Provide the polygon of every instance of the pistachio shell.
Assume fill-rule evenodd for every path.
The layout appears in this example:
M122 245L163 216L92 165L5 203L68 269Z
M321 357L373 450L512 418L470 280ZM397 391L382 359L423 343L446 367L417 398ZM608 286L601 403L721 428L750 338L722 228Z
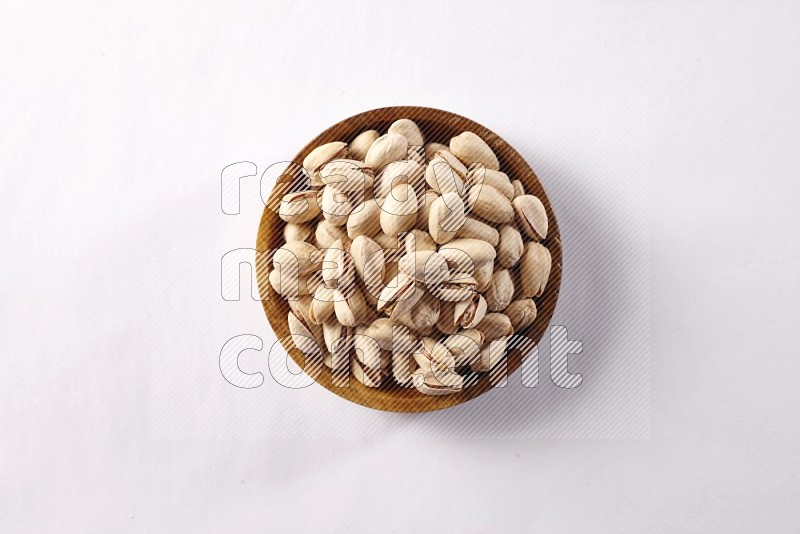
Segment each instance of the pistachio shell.
M486 343L482 349L478 358L469 363L473 372L485 372L489 371L502 360L505 355L509 337L504 336Z
M346 244L341 240L337 240L325 251L322 263L321 273L323 281L330 287L334 287L342 289L349 287L354 283L355 271L352 258L349 252L350 248L349 240Z
M412 374L416 367L416 365L410 353L406 352L392 352L392 373L395 380L398 384L404 385L409 384L412 380Z
M336 225L328 220L324 219L317 224L315 232L316 244L322 249L330 248L333 243L338 240L348 240L348 235L344 227Z
M425 153L425 157L427 161L431 161L435 157L437 152L443 150L449 152L449 146L439 143L432 142L427 144L424 149Z
M526 234L529 238L538 241L546 238L548 229L548 220L545 208L541 201L533 195L524 195L514 198L512 203L516 218L517 223L522 232Z
M482 221L470 217L466 217L464 223L456 234L456 238L472 238L484 241L495 247L499 244L499 235L498 230Z
M335 292L334 312L339 323L347 327L354 327L366 321L366 302L362 293L357 287L353 286L349 294L343 293L338 289Z
M286 243L276 250L273 256L273 269L281 268L284 275L293 276L304 276L321 268L321 256L317 248L311 244L301 241L294 241Z
M525 191L524 187L521 181L519 180L514 180L510 183L512 183L514 194L514 198L521 196L526 194Z
M503 311L511 302L514 295L514 286L510 272L506 269L499 269L494 272L490 283L484 295L487 302L488 311L496 312Z
M356 331L357 334L365 336L375 340L378 344L381 350L392 350L393 346L393 322L388 318L380 318L366 325L359 326Z
M476 293L471 297L463 301L457 302L454 307L454 320L455 324L463 328L469 329L474 328L483 320L487 312L487 303L485 299L482 295Z
M374 199L367 199L359 206L355 208L348 219L346 224L347 234L352 240L358 236L363 235L371 237L378 233L381 229L379 219L381 208Z
M350 247L350 254L358 277L363 281L368 294L372 297L371 301L377 298L383 288L383 279L385 268L385 259L383 251L375 241L365 236L358 236L352 243Z
M417 197L412 187L406 184L394 186L381 207L380 222L383 232L390 236L396 236L401 233L412 229L416 222L418 206L417 205Z
M322 357L322 353L323 339L321 327L318 325L312 325L306 324L291 311L289 311L287 320L289 330L293 337L293 342L298 349L307 356L311 356Z
M473 277L463 273L455 273L442 282L429 284L430 291L439 299L443 301L454 302L458 302L469 298L477 292L477 281Z
M334 313L334 306L335 290L324 285L320 285L314 293L309 315L309 319L311 323L321 325L330 319Z
M383 381L388 375L384 369L373 369L362 364L354 357L352 357L350 363L352 372L354 377L363 384L368 387L379 387Z
M392 133L388 133L375 140L368 150L364 160L367 165L378 172L391 162L400 160L406 158L408 147L408 141L404 136Z
M448 336L443 342L448 349L455 360L455 366L460 366L465 365L478 358L484 341L484 337L483 333L476 329L468 329L460 331L456 334Z
M472 132L466 131L450 140L450 151L466 165L471 165L474 163L481 163L488 169L495 170L499 170L499 162L495 154L485 141Z
M455 322L455 311L454 311L456 303L454 302L442 301L440 308L440 315L436 325L440 332L448 335L457 333L460 329L459 325Z
M429 228L430 234L436 243L442 244L452 240L463 225L466 218L464 203L458 194L454 192L448 192L437 198L432 204L429 215Z
M437 247L430 234L423 230L418 229L414 229L407 233L404 241L406 253L408 254L420 251L435 251Z
M431 189L438 193L455 192L462 196L464 189L464 181L468 170L451 154L445 151L440 151L433 160L428 163L425 173L425 178L426 182Z
M503 224L512 220L514 216L514 210L510 200L503 195L496 189L489 185L480 183L470 188L467 203L470 213L474 214L490 222Z
M422 198L422 203L418 212L417 221L415 228L428 231L429 227L429 215L432 204L440 195L435 191L428 189Z
M423 137L418 127L411 119L399 119L390 125L388 129L389 133L401 135L406 138L409 146L421 146L425 143Z
M497 259L499 264L506 268L510 268L517 264L524 250L524 245L522 237L519 231L513 225L504 225L500 228L499 235L499 243L497 247Z
M431 295L429 292L422 290L422 294L418 301L409 309L400 305L396 306L391 316L392 321L408 327L412 330L423 334L430 333L439 318L440 310L440 301Z
M380 135L378 131L374 130L368 130L359 134L349 145L349 154L352 158L363 161L369 148Z
M306 157L303 162L303 167L307 172L311 178L311 184L315 186L322 185L318 172L321 167L333 159L338 159L347 157L348 153L348 148L346 143L342 142L332 142L320 146L311 151Z
M450 271L447 265L446 259L435 251L426 250L405 254L398 262L398 268L416 281L427 284L437 284L450 278Z
M364 163L356 160L336 159L327 163L320 169L319 174L320 178L324 184L333 186L340 191L363 191L373 188L374 176L373 170Z
M527 298L514 301L505 309L503 313L508 316L515 333L522 331L533 323L537 314L536 303L531 299Z
M401 160L389 163L379 174L374 184L374 194L376 198L384 198L389 195L393 187L403 184L410 184L416 191L420 191L424 176L424 169L417 161L409 160Z
M307 296L309 293L305 277L299 277L296 272L292 274L283 273L281 268L275 268L269 272L269 281L272 289L286 299L293 300L303 296Z
M514 189L508 175L498 170L486 169L481 163L470 167L467 178L469 183L473 185L481 183L485 185L490 185L496 189L510 201L514 198Z
M318 192L312 190L310 191L305 191L289 193L284 196L280 204L278 214L281 219L289 223L303 223L311 221L320 215L320 207L319 203Z
M478 325L475 327L483 333L487 342L497 339L504 336L508 336L513 334L513 328L510 319L504 314L494 312L496 313L487 313Z
M308 241L314 234L314 227L310 224L304 223L300 224L296 223L287 223L284 227L283 234L285 242L300 241Z
M541 296L547 283L551 269L551 255L548 249L539 243L535 242L528 242L525 246L523 255L520 261L520 282L522 294L525 298L536 297Z
M383 357L380 346L377 341L367 336L361 335L356 329L356 335L354 335L353 346L356 359L365 366L374 369L381 369L387 367L389 362L388 359Z

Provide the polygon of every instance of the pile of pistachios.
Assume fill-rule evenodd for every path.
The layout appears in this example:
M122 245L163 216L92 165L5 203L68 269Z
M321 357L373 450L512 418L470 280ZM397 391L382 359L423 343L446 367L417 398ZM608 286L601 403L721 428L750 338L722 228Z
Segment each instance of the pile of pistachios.
M551 254L541 242L547 237L548 218L541 200L526 192L521 182L503 172L494 151L473 132L464 132L445 143L426 143L418 126L409 119L395 121L384 135L374 129L362 132L349 143L333 142L318 146L304 159L302 175L283 196L277 214L286 223L283 232L285 244L273 252L269 283L289 303L288 325L294 344L308 358L321 360L332 371L356 379L368 387L396 385L413 387L423 394L442 395L460 392L475 374L488 372L505 359L509 338L532 324L538 314L533 297L541 297L551 270Z

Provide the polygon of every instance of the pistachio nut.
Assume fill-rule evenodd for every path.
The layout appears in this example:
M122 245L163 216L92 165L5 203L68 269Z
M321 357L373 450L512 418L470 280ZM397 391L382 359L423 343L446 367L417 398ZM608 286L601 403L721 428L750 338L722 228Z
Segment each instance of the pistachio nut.
M491 278L496 251L489 243L475 239L467 238L458 238L440 246L439 253L444 256L452 272L461 272L473 275L477 282L479 291L484 291L488 285Z
M437 252L432 250L422 250L406 254L398 260L398 266L399 270L416 281L422 283L429 285L437 284L450 279L451 274L446 261L444 257Z
M349 145L349 156L357 160L364 160L365 157L369 148L380 136L379 132L375 130L368 130L361 133L353 139Z
M379 219L381 209L375 199L368 199L363 202L361 206L355 208L346 223L346 231L348 236L352 239L362 235L371 237L377 234L381 229Z
M496 189L489 185L479 183L471 187L469 191L467 203L470 213L474 214L490 222L502 224L507 223L513 219L514 215L514 210L510 201Z
M281 267L283 275L294 276L304 276L321 268L321 256L319 250L312 244L301 241L294 241L286 243L276 250L273 256L273 268L277 269Z
M405 184L411 185L415 190L421 192L421 188L424 176L424 169L421 164L416 161L410 160L402 160L389 163L378 175L375 181L373 188L374 194L376 198L383 199L388 196L393 188L398 185Z
M454 308L453 322L458 326L468 329L475 328L483 320L486 315L488 306L485 296L476 293L465 300L455 303Z
M508 336L513 334L513 328L510 319L502 313L494 312L492 313L487 313L479 324L475 327L483 333L487 342L504 336Z
M324 343L331 358L326 358L325 364L332 369L341 369L346 368L349 361L349 357L352 347L352 329L344 326L337 321L336 318L331 318L322 325Z
M305 223L297 224L299 223L287 223L284 227L283 234L285 242L300 241L308 241L314 234L314 228L311 224Z
M494 271L491 281L484 295L487 302L488 310L492 312L499 312L504 310L512 301L514 294L514 286L511 275L508 269L500 269Z
M541 201L533 195L524 195L514 198L512 203L515 214L517 223L521 231L531 239L538 241L546 238L548 229L548 220L545 208Z
M485 339L483 333L476 329L466 329L449 336L442 342L454 358L456 367L466 365L478 358Z
M343 241L348 239L348 234L344 226L336 225L329 220L323 219L317 223L315 233L316 244L321 249L325 249L330 248L333 243L338 240L342 240Z
M375 301L383 288L383 280L385 268L385 259L383 251L375 241L365 236L358 236L352 243L350 247L350 253L356 273L363 282L370 301Z
M430 291L438 298L443 301L452 302L458 302L472 297L477 291L477 281L471 276L465 273L454 273L446 279L440 282L434 282L429 285Z
M396 305L390 317L393 322L409 327L413 331L426 335L430 333L438 320L440 312L440 301L433 296L430 292L417 288L421 293L421 297L410 309L401 302Z
M388 133L401 135L406 138L409 146L423 146L424 142L423 136L418 126L411 119L399 119L391 124L388 129Z
M336 290L321 283L315 290L309 312L309 321L314 324L322 324L329 320L334 314L334 300L336 297Z
M529 298L513 301L503 312L510 320L515 333L522 331L533 323L537 314L537 310L535 302Z
M270 271L268 279L270 284L274 291L289 301L297 299L301 297L309 295L309 290L306 281L306 277L299 276L296 272L289 274L290 269L286 269L286 273L282 268L275 268Z
M348 155L348 148L346 143L337 141L325 144L318 147L311 151L303 160L303 167L309 175L311 180L311 185L316 186L323 185L319 175L319 171L321 167L330 161L335 159L346 158Z
M350 244L349 240L345 242L341 240L337 240L329 248L325 250L322 262L321 272L323 281L327 286L334 288L345 289L354 284L355 270L352 256L350 254Z
M344 226L347 222L349 216L354 211L356 207L362 204L365 198L363 192L350 192L342 191L333 186L325 186L322 190L320 206L323 216L327 220L332 224L338 226Z
M512 185L514 193L514 198L527 194L525 192L524 186L520 180L512 180Z
M427 144L424 148L425 156L426 161L430 162L435 157L437 152L443 150L449 152L449 146L439 143L432 142Z
M467 180L470 185L480 184L489 185L495 188L510 201L514 198L514 189L508 176L504 173L498 170L493 170L485 168L482 164L475 164L469 168Z
M374 171L364 163L358 160L340 159L336 159L327 163L320 169L319 174L321 180L324 184L333 186L340 191L365 191L371 189L374 183Z
M525 246L523 254L519 264L520 274L520 282L522 294L525 298L537 297L541 296L547 283L551 269L551 254L547 248L537 242L528 242Z
M479 357L473 360L470 365L471 370L475 372L487 372L494 368L505 356L509 338L509 336L504 336L488 342L484 345L480 353Z
M412 379L412 374L416 367L416 363L411 356L411 352L403 352L395 351L390 354L392 359L391 364L393 376L396 382L401 385L406 385L411 383ZM412 369L412 363L414 364Z
M356 359L361 363L367 367L375 369L379 369L386 368L389 363L389 357L385 357L377 341L365 335L358 334L358 328L353 338L353 347Z
M474 163L482 163L487 169L496 170L500 168L498 159L486 142L474 133L467 131L451 139L449 144L451 152L466 165L471 165Z
M498 246L499 240L499 234L497 229L477 219L470 217L466 217L463 224L456 234L456 238L472 238L487 242L494 247Z
M323 355L322 349L324 342L322 328L318 325L307 323L296 315L294 312L290 311L287 318L288 328L295 346L306 356L317 357L321 359Z
M391 162L403 159L407 156L408 146L408 141L404 136L392 133L388 133L375 140L368 150L364 160L365 164L378 172Z
M404 241L406 253L409 254L419 251L436 251L437 246L429 233L423 230L417 229L413 229L407 233Z
M386 198L381 208L380 219L380 224L383 232L390 236L396 236L401 233L412 229L416 222L418 206L417 205L417 197L412 187L407 184L401 184L392 188L391 192Z
M421 205L418 212L417 221L415 228L425 231L428 231L429 227L429 216L431 207L433 203L440 195L435 191L428 189L421 197Z
M433 159L428 163L425 173L425 180L429 187L434 191L440 194L448 192L455 192L462 196L464 189L464 183L467 173L467 169L462 163L449 152L445 151L439 151Z
M359 362L356 357L352 357L350 362L353 375L357 380L366 386L375 388L379 387L388 374L385 369L380 368L376 369L368 367Z
M519 231L513 225L502 225L499 231L499 242L497 246L497 259L499 264L506 268L510 268L516 265L522 255L524 249L524 245L522 237Z
M304 191L289 193L283 196L279 208L278 214L280 218L288 223L305 223L311 221L320 215L320 209L318 191L312 190Z
M443 194L434 201L430 209L429 216L429 228L430 234L434 241L440 244L445 243L453 239L464 223L466 218L465 213L465 206L460 196L454 192L448 192Z

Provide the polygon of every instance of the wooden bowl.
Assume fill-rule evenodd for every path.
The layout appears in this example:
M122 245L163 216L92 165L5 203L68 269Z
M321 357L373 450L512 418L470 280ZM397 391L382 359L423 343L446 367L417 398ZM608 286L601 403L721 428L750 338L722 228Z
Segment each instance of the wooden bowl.
M501 169L512 179L519 179L528 193L535 195L544 203L549 220L548 237L543 243L550 251L552 258L552 269L544 294L535 300L538 311L537 319L521 334L537 344L550 323L558 298L562 274L562 250L557 219L547 196L537 176L523 158L502 138L483 126L467 118L438 109L409 106L398 106L377 109L361 113L346 119L325 130L302 149L292 162L302 168L302 161L311 150L322 144L334 141L350 142L362 131L373 128L384 134L392 122L401 118L411 119L419 126L427 142L449 143L449 139L465 131L472 131L487 142L499 159ZM319 384L341 397L364 406L380 410L396 412L423 412L443 409L457 405L479 396L492 388L488 373L484 373L479 380L457 394L444 396L428 396L396 384L390 375L380 388L369 388L351 376L347 387L336 387L331 382L331 373L324 367L316 379ZM270 254L257 254L258 286L267 318L279 340L289 335L287 320L289 306L272 288L268 280L271 258ZM277 209L282 193L276 189L271 194L259 225L256 248L260 251L279 248L283 243L283 228L285 223L277 216ZM509 377L521 364L524 355L517 349L508 354L507 371ZM305 358L289 339L282 344L299 367L303 368ZM508 388L521 386L510 377Z

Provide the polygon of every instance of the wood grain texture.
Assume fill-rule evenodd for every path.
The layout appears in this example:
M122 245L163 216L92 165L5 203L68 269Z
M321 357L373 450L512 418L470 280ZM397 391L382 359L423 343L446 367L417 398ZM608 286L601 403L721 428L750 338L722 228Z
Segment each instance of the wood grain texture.
M499 159L501 171L507 173L512 180L519 179L528 193L536 195L544 204L549 220L548 237L543 243L551 251L552 269L544 294L535 300L539 312L534 323L521 334L538 343L548 327L556 306L562 277L562 248L557 220L550 202L537 176L523 158L498 135L470 119L438 109L409 106L398 106L371 110L348 118L332 126L320 134L301 150L292 162L300 167L306 155L317 146L334 141L349 142L364 130L375 129L384 134L391 123L400 118L409 118L419 126L427 142L449 143L450 138L466 131L472 131L487 142ZM321 385L341 397L364 406L380 410L396 412L423 412L443 409L466 402L492 389L488 373L458 394L440 397L423 395L414 389L398 386L390 376L380 388L368 388L351 376L347 387L334 387L329 370L324 368L315 379ZM271 254L257 254L256 261L258 284L263 306L269 323L291 357L301 368L305 368L303 355L292 344L287 323L288 305L271 287L268 280L271 258ZM282 193L278 187L270 195L259 225L256 247L259 251L279 248L283 243L283 228L285 223L276 215ZM508 354L508 377L520 367L523 357L518 349ZM509 378L509 387L519 387L519 377Z

